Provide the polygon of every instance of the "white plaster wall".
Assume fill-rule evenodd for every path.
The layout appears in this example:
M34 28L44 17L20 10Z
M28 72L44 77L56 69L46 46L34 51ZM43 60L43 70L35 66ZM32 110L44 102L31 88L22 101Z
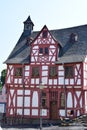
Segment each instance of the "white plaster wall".
M49 79L49 85L52 85L52 79Z
M48 76L48 71L42 71L42 76Z
M57 57L53 56L51 61L55 61L55 58Z
M37 49L40 48L38 46L34 46L33 49ZM33 51L34 53L34 50ZM35 51L36 51L37 50L35 50Z
M29 71L27 71L26 73L25 71L25 76L29 76Z
M78 79L77 84L80 85L81 83L81 79Z
M64 77L59 77L58 79L59 85L63 85L64 83Z
M76 91L76 92L78 99L81 93L81 91Z
M38 116L38 109L32 109L32 116Z
M55 49L56 47L54 45L50 45L50 48Z
M9 107L11 102L10 96L10 94L8 100L9 98L8 105Z
M52 56L49 56L49 62L52 58Z
M54 85L57 85L57 79L54 79Z
M65 85L68 85L69 83L69 79L65 79Z
M58 74L60 76L64 76L64 71L59 71Z
M23 90L17 90L17 95L23 95Z
M34 84L34 79L32 77L31 82L31 84Z
M74 95L74 105L76 108L77 101L76 97ZM81 92L79 91L76 92L78 99L80 96ZM80 104L82 107L82 100L81 98Z
M23 105L23 97L17 97L17 107L22 107Z
M22 84L22 78L19 78L18 81L19 84Z
M7 83L11 83L10 78L10 74L9 76L10 71L8 69L7 74L8 78L7 79Z
M77 116L80 116L80 111L78 109L77 114Z
M14 82L15 84L19 83L17 84L22 84L22 78L16 78L15 77Z
M10 113L12 116L13 112L13 109L11 108Z
M30 97L24 97L24 106L26 107L30 107Z
M39 78L36 79L36 84L39 84Z
M7 83L11 83L10 78L10 76L8 76Z
M22 109L17 109L17 113L18 115L22 115Z
M7 81L7 83L11 83L11 77L13 74L14 69L11 68L14 66L10 65L9 66L10 72L8 69L7 74L7 78L8 76ZM10 74L10 75L9 76L9 74Z
M43 84L47 84L47 81L48 77L42 77Z
M82 108L83 107L82 104L82 98L81 96L80 103L80 107Z
M30 95L31 91L30 93L30 90L25 90L25 95Z
M60 70L64 70L63 65L61 65L57 68Z
M24 115L30 115L30 109L24 109Z
M42 66L42 70L48 70L48 66Z
M31 67L26 65L25 68L25 70L29 70L30 68Z
M85 109L87 112L87 92L85 92Z
M31 58L31 62L34 62L35 60L33 56Z
M84 78L85 78L87 77L87 66L84 62L84 71L83 75L84 73ZM84 80L84 86L87 86L87 80L85 79ZM86 59L87 61L87 58Z
M74 107L76 108L77 101L75 95L74 98Z
M74 83L74 79L70 79L70 84L73 85Z

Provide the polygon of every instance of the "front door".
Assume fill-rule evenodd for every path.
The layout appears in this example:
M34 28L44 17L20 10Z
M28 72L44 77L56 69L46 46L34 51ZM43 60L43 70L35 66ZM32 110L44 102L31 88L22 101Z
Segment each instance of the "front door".
M58 114L57 105L57 101L51 101L50 104L50 118L51 120L58 119Z

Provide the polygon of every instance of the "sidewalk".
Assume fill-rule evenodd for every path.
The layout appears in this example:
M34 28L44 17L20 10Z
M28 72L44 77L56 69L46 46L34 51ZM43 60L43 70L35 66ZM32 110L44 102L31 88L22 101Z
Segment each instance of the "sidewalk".
M73 126L63 127L55 126L51 126L49 127L43 127L42 130L87 130L87 127L79 126ZM0 130L40 130L40 128L0 128Z

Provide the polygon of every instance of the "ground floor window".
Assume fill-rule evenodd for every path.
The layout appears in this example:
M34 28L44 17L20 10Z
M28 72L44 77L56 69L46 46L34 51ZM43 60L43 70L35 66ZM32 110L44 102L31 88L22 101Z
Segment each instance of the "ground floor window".
M60 107L63 108L65 107L65 96L64 92L61 92L60 95Z

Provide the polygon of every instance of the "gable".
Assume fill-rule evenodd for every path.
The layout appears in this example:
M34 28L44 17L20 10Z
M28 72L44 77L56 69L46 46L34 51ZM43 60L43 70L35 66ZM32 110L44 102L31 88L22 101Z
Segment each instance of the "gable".
M33 62L37 62L37 63L41 61L50 62L55 62L57 58L59 50L58 45L58 43L51 34L47 27L45 25L34 40L31 45L32 46L31 49L31 64Z

